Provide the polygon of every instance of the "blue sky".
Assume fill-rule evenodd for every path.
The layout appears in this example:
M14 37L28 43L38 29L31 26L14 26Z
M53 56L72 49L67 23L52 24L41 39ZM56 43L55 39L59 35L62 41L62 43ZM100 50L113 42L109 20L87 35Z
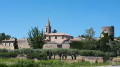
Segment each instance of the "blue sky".
M27 34L31 27L39 27L40 30L44 29L45 25L47 24L48 18L49 17L52 28L52 30L55 29L59 32L57 33L66 33L76 37L85 33L85 30L91 28L92 26L95 31L96 32L95 37L99 37L101 32L101 27L104 26L114 26L115 28L115 37L120 36L120 0L0 0L0 33L4 32L5 33L10 35L14 37L20 38L27 37Z

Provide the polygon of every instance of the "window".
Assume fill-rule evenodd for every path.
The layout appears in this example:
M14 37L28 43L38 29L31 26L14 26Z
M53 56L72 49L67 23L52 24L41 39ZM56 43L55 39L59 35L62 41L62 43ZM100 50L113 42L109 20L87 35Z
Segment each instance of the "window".
M62 45L57 45L58 48L62 48Z
M5 45L6 47L6 42Z
M10 42L9 45L10 47Z
M51 37L49 35L49 40L51 40Z
M64 36L62 36L62 39L64 39Z
M57 36L55 36L55 39L57 39Z
M49 28L46 28L46 33L48 29Z

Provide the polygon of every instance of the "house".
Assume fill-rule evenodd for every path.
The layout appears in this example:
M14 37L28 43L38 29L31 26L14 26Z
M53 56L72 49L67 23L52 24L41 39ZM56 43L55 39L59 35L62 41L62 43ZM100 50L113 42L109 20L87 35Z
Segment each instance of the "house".
M46 43L44 44L43 49L48 49L61 48L70 48L69 42L70 44L70 39L73 39L73 36L70 35L65 33L51 33L51 28L49 19L48 18L48 22L46 26L45 27L45 39Z

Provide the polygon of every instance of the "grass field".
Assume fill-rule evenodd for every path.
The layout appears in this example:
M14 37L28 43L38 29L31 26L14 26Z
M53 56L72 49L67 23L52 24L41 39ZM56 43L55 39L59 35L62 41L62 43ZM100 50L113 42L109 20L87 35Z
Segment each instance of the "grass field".
M86 61L84 62L77 62L69 63L63 61L65 60L60 61L62 60L43 60L37 61L26 59L0 59L0 67L92 67L97 66L110 65L110 63L90 63Z

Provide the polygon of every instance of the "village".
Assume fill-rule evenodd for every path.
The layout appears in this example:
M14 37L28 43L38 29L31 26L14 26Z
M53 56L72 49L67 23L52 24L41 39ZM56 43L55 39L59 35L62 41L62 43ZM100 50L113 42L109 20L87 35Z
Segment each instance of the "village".
M120 13L120 0L0 0L0 67L120 67Z

